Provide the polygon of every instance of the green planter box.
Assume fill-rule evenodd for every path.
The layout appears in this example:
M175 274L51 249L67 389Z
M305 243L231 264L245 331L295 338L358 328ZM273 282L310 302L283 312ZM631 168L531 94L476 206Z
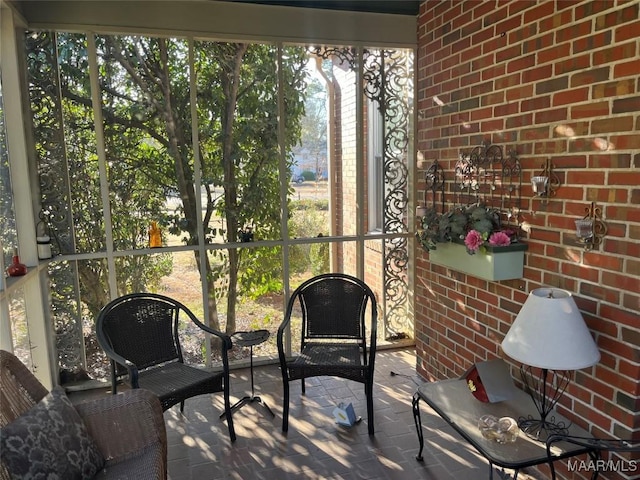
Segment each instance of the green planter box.
M429 251L429 258L432 263L484 279L492 281L496 281L523 278L524 254L528 247L525 243L516 243L508 246L496 247L487 246L486 253L478 252L473 255L468 254L464 245L455 243L437 243L437 249Z

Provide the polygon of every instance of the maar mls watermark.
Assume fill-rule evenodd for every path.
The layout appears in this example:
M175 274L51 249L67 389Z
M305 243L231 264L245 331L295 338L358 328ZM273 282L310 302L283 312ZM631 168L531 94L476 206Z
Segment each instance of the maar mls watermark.
M609 472L632 473L640 470L640 461L636 460L581 460L568 460L567 466L569 472Z

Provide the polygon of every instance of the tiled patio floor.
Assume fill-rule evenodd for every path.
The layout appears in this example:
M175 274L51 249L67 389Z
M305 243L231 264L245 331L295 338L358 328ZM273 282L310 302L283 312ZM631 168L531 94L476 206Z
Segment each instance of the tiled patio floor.
M264 479L273 480L296 479L393 479L466 480L489 479L489 465L426 405L421 404L425 442L424 463L416 462L418 443L411 407L412 396L421 380L415 375L415 354L413 349L380 350L377 354L374 391L375 437L368 437L366 421L366 408L363 385L334 378L308 379L306 396L301 396L300 382L291 383L290 431L284 436L281 430L282 386L279 368L272 365L256 367L254 371L256 391L275 413L275 419L257 403L247 405L233 415L238 440L231 444L225 421L218 419L223 407L221 394L200 396L185 403L185 415L180 415L178 405L165 413L168 437L169 480L222 479ZM350 429L334 424L332 411L339 402L352 402L357 415L362 415L363 421ZM232 403L250 391L249 368L232 371ZM518 479L529 480L537 477L520 472Z

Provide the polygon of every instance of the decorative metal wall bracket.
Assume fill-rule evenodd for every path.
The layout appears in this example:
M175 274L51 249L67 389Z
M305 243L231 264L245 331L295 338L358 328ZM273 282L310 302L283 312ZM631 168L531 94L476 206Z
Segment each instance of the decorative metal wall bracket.
M535 196L546 198L554 197L556 195L556 191L559 187L561 182L557 175L553 171L553 164L549 158L548 158L542 166L542 171L531 178L532 188Z
M416 209L416 216L420 218L425 216L429 208L435 210L438 202L438 194L440 197L441 209L441 213L444 213L445 181L445 177L444 172L438 161L435 159L425 173L424 205L418 205ZM430 197L432 201L428 201Z
M519 226L519 216L521 208L521 191L522 169L516 151L508 149L506 155L502 147L485 140L482 144L474 148L468 153L461 152L460 157L455 166L455 183L454 187L455 203L462 207L476 203L480 203L498 210L504 214L503 222L507 225L512 225L516 231Z
M593 201L590 206L585 208L586 215L581 219L575 221L576 227L576 235L579 243L584 245L585 250L593 250L594 248L598 248L607 232L607 226L602 220L602 213L600 208L595 206Z

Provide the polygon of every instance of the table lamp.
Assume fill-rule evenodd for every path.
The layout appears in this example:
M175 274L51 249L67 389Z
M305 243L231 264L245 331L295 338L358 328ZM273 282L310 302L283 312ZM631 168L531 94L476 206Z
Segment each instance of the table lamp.
M520 429L531 437L543 441L552 433L567 433L567 426L562 422L556 422L551 412L569 384L572 371L589 367L600 361L600 353L570 292L554 288L541 288L531 291L502 343L502 349L511 358L521 363L521 376L526 390L530 395L541 418L519 418Z

